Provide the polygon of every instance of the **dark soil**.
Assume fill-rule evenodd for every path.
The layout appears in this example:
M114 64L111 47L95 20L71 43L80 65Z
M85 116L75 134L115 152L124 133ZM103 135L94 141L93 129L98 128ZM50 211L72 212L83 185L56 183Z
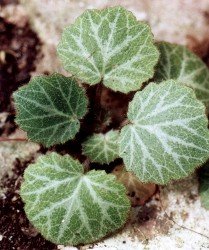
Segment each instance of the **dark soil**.
M4 195L0 196L0 235L4 236L0 243L0 249L3 250L54 250L58 248L53 244L45 240L32 226L27 219L24 212L23 207L23 203L19 195L19 190L22 177L24 170L27 167L28 161L23 164L17 159L15 166L14 166L12 178L5 176L0 181L0 188L3 187L5 191Z
M0 6L3 6L11 4L17 4L18 2L18 0L0 0Z
M27 21L24 26L20 27L17 26L8 22L4 19L0 17L0 105L0 112L7 112L11 114L8 118L7 123L9 123L10 129L7 130L8 133L13 132L15 128L14 119L14 108L11 99L12 94L18 87L23 85L27 83L30 79L31 75L31 71L35 70L35 65L37 60L40 55L40 47L41 43L37 35L30 27L29 23ZM9 1L0 1L1 4L8 2ZM3 132L3 128L0 132L0 136ZM8 127L8 124L5 125Z

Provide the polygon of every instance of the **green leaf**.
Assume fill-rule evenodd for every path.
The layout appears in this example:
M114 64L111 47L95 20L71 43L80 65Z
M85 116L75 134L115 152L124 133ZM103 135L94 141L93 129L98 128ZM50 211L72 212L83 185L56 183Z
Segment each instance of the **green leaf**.
M207 127L208 121L205 112L205 108L203 104L196 99L194 92L191 88L176 83L172 79L159 84L151 83L142 91L136 93L129 106L128 114L128 118L131 124L127 125L122 129L120 137L120 145L119 154L123 159L127 170L133 171L142 182L152 182L161 184L165 184L174 179L179 179L187 176L194 171L194 169L204 163L209 157L209 131Z
M209 210L209 165L208 163L202 168L201 169L199 173L199 180L200 184L199 189L200 197L202 206L206 209Z
M158 64L156 68L155 79L157 81L172 79L178 80L179 83L184 84L194 89L196 94L197 98L205 103L208 108L209 106L209 70L208 68L199 57L194 54L185 47L180 45L171 44L164 42L160 42L162 43L158 43L158 48L160 52L160 59Z
M38 158L37 163L29 165L24 174L24 181L21 187L21 196L25 204L25 211L29 219L45 238L57 244L74 245L91 243L100 239L123 226L127 219L130 207L129 199L125 196L126 191L124 186L115 180L114 176L103 171L97 171L93 170L85 174L83 167L80 163L69 156L61 156L55 153Z
M127 93L131 91L139 89L143 83L153 76L154 72L153 68L156 64L159 56L159 53L153 43L153 36L149 26L142 22L138 22L132 13L121 7L113 7L100 10L86 10L80 17L76 19L75 23L65 29L58 47L58 53L63 63L66 70L70 72L78 78L91 85L93 85L103 81L104 85L116 91Z
M16 122L21 128L27 132L29 138L33 141L41 143L48 147L55 144L62 143L74 138L80 127L79 119L83 118L87 111L87 104L88 102L83 89L79 87L73 79L58 74L54 74L51 76L34 77L29 84L20 88L14 95L15 105L17 109L17 115Z
M118 143L119 133L118 131L111 130L105 134L100 133L98 134L94 134L87 139L82 145L84 155L88 156L92 162L95 162L103 164L105 163L107 164L113 161L117 158L119 157L118 147Z

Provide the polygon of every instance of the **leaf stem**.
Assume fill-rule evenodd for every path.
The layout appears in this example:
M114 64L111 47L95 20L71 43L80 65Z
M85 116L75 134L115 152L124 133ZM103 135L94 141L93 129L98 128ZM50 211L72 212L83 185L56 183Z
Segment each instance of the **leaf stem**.
M97 87L96 92L96 97L95 95L96 99L95 97L96 101L95 104L101 106L101 98L103 86L102 87L102 82L100 82Z
M123 126L127 125L132 123L127 119L126 119L122 121L120 125L120 128L125 127Z
M87 157L85 161L83 163L85 173L89 171L90 169L90 163L91 163L89 158Z

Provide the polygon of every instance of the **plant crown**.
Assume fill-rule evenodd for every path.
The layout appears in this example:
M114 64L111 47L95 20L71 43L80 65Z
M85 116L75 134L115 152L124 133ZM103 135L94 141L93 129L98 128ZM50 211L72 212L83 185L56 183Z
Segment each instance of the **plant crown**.
M123 160L126 170L132 172L139 181L147 183L166 184L171 181L183 178L194 172L195 168L205 163L209 157L209 140L208 121L205 108L209 106L209 71L205 64L195 55L183 46L160 42L155 44L150 28L146 23L137 21L132 13L121 7L114 7L101 10L87 10L71 25L65 29L58 47L58 54L66 70L74 76L68 77L59 74L35 77L27 84L14 93L14 99L17 112L16 123L26 132L30 140L42 144L47 147L65 143L70 140L79 141L83 156L87 157L83 165L76 159L68 155L62 156L56 153L50 153L40 157L26 169L21 189L21 196L25 204L25 211L29 219L45 238L57 244L74 245L90 243L100 239L122 227L128 219L131 205L126 193L126 188L113 174L109 174L104 171L92 169L95 164L108 169L107 165L119 158ZM105 127L93 124L87 115L101 108L101 93L105 89L111 92L121 92L123 96L134 96L126 108L128 113L116 127L111 124L111 110L105 109L107 117ZM201 191L205 207L209 208L208 196L209 188L208 173L205 179L202 175ZM85 133L85 123L91 128L92 133L86 133L85 140L79 140ZM88 90L96 89L94 102L89 98ZM96 111L93 116L100 116Z

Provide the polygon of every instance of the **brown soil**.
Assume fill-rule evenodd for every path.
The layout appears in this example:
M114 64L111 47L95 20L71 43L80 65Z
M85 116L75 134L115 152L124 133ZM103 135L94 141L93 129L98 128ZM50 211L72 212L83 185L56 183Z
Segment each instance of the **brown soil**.
M29 80L31 75L29 74L35 69L35 65L38 55L40 56L40 47L41 43L37 35L30 27L29 23L27 21L24 26L19 27L6 21L6 20L0 17L0 104L0 112L9 112L10 114L8 118L6 124L7 128L9 123L10 129L7 130L7 134L13 132L15 128L14 119L14 108L12 104L11 97L13 92L20 86L26 84ZM4 127L0 133L1 135L4 131Z
M3 6L11 4L17 4L18 2L18 0L0 0L0 6Z

